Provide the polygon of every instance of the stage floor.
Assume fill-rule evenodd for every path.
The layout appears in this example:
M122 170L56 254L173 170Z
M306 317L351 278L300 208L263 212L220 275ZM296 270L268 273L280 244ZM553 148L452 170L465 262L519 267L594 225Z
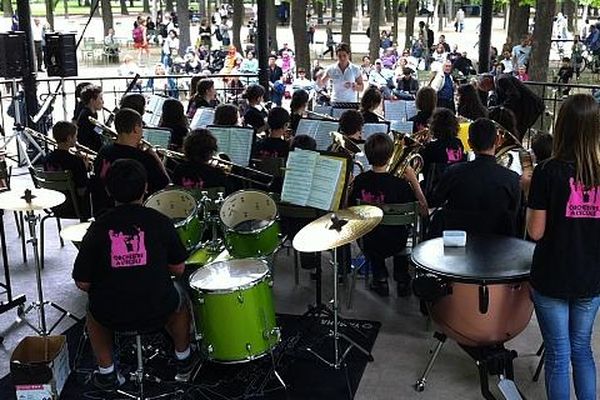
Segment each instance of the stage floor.
M429 357L429 351L436 343L432 336L433 328L428 326L426 318L420 314L417 300L414 296L407 298L396 298L394 285L390 297L384 300L366 289L363 280L358 280L353 297L353 310L342 309L343 315L350 318L375 320L381 322L382 326L373 350L374 361L368 365L358 389L356 399L480 399L477 369L473 361L451 340L446 343L430 375L425 392L419 394L412 389ZM78 315L84 315L86 296L76 288L71 278L72 263L77 251L70 242L61 249L54 220L48 220L46 228L46 266L43 275L46 298L58 303ZM283 249L275 258L275 280L274 291L277 313L301 314L314 299L314 282L310 280L309 271L300 270L300 284L295 286L292 259ZM526 330L515 339L507 344L508 348L516 350L520 355L515 361L515 379L524 395L531 399L545 398L543 380L534 384L531 379L539 359L534 354L542 342L535 316ZM28 263L23 263L20 243L15 226L13 214L9 211L4 218L14 294L26 294L29 301L34 300L36 294L32 250L28 248ZM22 337L34 334L25 324L15 324L16 310L0 315L0 335L6 338L0 349L0 377L8 373L10 354ZM325 268L324 298L329 298L331 291L331 268ZM13 188L17 189L30 184L29 174L13 178ZM56 332L61 332L68 328L71 322L62 321ZM594 348L597 352L600 348L600 339L595 337ZM51 310L48 317L51 323L55 315ZM490 384L495 387L496 379L491 377ZM63 227L68 225L71 221L64 221ZM347 289L342 286L342 294Z

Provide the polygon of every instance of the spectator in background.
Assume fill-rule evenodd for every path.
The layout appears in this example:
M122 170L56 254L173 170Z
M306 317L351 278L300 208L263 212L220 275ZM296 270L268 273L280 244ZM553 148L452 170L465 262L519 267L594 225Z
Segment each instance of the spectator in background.
M146 17L146 26L147 30L148 42L157 43L159 42L158 38L158 34L156 25L151 16Z
M426 41L428 51L429 49L430 51L433 47L434 43L434 34L433 30L430 29L428 25L426 25L424 21L420 21L419 24L420 36L422 36Z
M574 74L574 69L572 65L570 57L564 57L562 60L562 64L560 68L556 77L555 78L557 82L561 83L568 84L572 78ZM570 90L569 88L565 88L561 91L564 96L568 96Z
M206 18L204 18L201 22L199 29L199 38L200 44L204 46L208 49L210 50L212 47L212 36L211 27Z
M476 75L476 72L472 64L472 62L467 56L467 52L462 52L453 64L453 68L461 72L464 76L472 75Z
M268 73L270 85L271 93L270 98L272 102L279 106L281 106L282 99L285 88L282 82L283 72L281 68L276 64L277 58L275 55L270 55L268 62Z
M393 43L391 37L391 35L385 30L384 29L381 33L380 42L380 47L385 50L391 47L392 47Z
M585 19L584 23L579 32L579 36L581 40L585 40L590 31L590 27L591 27L589 19Z
M384 54L382 55L381 60L383 67L387 69L393 69L395 65L398 60L398 58L395 52L395 48L393 47L386 47L385 50Z
M437 106L447 108L453 112L455 111L454 96L454 83L452 77L452 63L448 60L444 62L442 70L436 73L430 84L433 89L437 91Z
M515 70L514 71L513 63L510 52L506 51L503 54L503 59L499 63L503 65L503 72L509 74L513 74Z
M459 8L457 12L456 11L455 26L455 31L460 33L463 31L464 27L465 12L464 12L463 8Z
M440 35L439 37L439 41L438 46L441 45L443 46L444 50L444 52L449 53L451 49L450 48L449 44L445 41L445 35Z
M374 70L370 74L368 81L369 86L377 88L381 92L385 100L392 98L392 90L395 89L393 78L393 72L389 69L383 68L382 64L382 60L375 60L375 66Z
M147 38L146 21L141 19L137 26L133 30L133 34L134 48L139 51L138 56L138 61L139 65L144 65L142 58L145 53L145 60L147 61L149 57L149 46Z
M34 18L33 23L31 27L32 31L32 35L34 43L34 48L36 60L36 66L38 72L44 72L43 67L43 45L42 47L44 26L39 18ZM3 55L4 57L8 55Z
M293 82L292 88L294 91L302 90L310 94L315 90L315 82L307 78L305 69L300 66L297 70L297 78Z
M289 55L294 56L294 52L293 50L289 48L289 46L287 42L284 42L283 45L284 46L280 49L279 49L277 54L281 57L283 57L284 53L288 53Z
M513 47L512 51L513 63L513 69L517 67L522 65L526 66L529 64L529 60L531 52L531 46L529 36L523 36L520 44Z
M335 44L335 42L333 38L333 32L331 26L331 21L327 21L326 26L326 45L327 49L321 56L322 59L326 54L330 53L332 61L334 58L335 52L334 48Z
M14 31L18 31L19 29L19 21L17 13L12 15L11 24L11 30Z
M419 81L412 76L413 71L411 68L405 67L402 71L402 75L397 78L397 88L394 92L394 94L398 99L407 100L414 100L417 92L419 88Z
M528 77L527 69L525 65L519 65L516 76L520 81L525 82L529 80L529 75Z
M571 62L577 79L579 79L582 66L583 66L583 50L584 52L583 44L580 39L580 35L575 35L573 41L571 57Z
M230 33L230 29L228 23L228 19L226 16L222 16L220 26L219 24L218 30L219 28L221 38L222 46L228 46L231 44Z
M370 58L369 56L364 56L362 59L362 63L360 67L362 75L364 80L368 80L369 76L373 69Z
M107 36L104 39L104 51L108 56L109 62L118 63L119 59L119 45L116 41L114 37L115 32L113 28L109 28Z
M170 30L166 39L163 44L162 49L162 56L161 60L162 64L166 67L171 67L172 65L173 56L177 56L179 49L179 40L177 32L174 30Z

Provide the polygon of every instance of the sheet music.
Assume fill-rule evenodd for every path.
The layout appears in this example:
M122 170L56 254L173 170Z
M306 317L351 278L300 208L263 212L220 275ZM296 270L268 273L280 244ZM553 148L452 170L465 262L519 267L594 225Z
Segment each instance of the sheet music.
M332 107L330 106L315 105L313 108L313 112L323 114L332 116L331 115L332 111Z
M209 126L210 132L214 135L217 140L218 151L228 155L232 162L244 166L248 166L250 162L250 158L252 149L252 144L254 132L252 128L238 127L227 127Z
M323 120L318 122L317 129L313 137L317 144L317 150L326 150L332 143L332 139L330 135L331 132L337 132L339 128L339 123L336 121L331 121Z
M318 158L314 171L310 193L308 198L307 205L324 210L330 210L336 207L337 205L332 204L336 194L337 187L343 171L345 160L323 156Z
M364 151L364 144L358 144L358 146L361 150L360 152L355 154L354 159L356 161L361 163L364 169L364 172L371 170L371 166L368 161L368 160ZM358 175L362 172L358 166L358 165L354 164L353 173L354 177Z
M210 108L199 108L195 113L193 118L190 124L190 128L193 129L205 128L208 126L213 124L214 118L214 109Z
M406 120L408 120L417 114L416 102L413 100L407 100L406 102L405 100L406 114Z
M362 136L362 140L367 140L372 134L377 133L382 133L386 134L389 133L389 128L391 127L387 124L383 123L369 123L363 125Z
M310 136L314 138L314 133L318 124L319 121L310 119L302 118L299 122L298 126L296 130L296 135L302 135L302 134Z
M331 111L331 116L335 118L339 119L344 112L348 110L357 110L354 108L332 108Z
M403 133L411 134L413 130L413 122L411 121L391 121L391 125L390 123L391 130Z
M281 200L295 205L306 206L310 193L310 187L312 183L313 175L317 161L320 156L318 152L298 149L289 153L287 162L286 169L282 191Z
M406 109L405 102L401 100L384 100L384 115L386 120L391 121L399 121L406 120Z
M167 149L170 143L171 139L171 130L166 129L143 128L143 137L149 142L153 145L162 148Z

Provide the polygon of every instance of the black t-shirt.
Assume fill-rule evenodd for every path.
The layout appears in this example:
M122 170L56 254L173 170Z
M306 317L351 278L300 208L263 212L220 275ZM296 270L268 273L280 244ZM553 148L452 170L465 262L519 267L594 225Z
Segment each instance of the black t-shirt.
M379 123L380 121L378 116L374 113L370 111L363 111L362 114L364 121L364 123Z
M462 229L472 233L490 233L504 235L514 235L516 227L516 216L519 209L521 192L519 182L519 176L514 172L496 163L495 157L487 155L478 155L475 161L455 164L448 167L435 188L429 201L432 207L444 206L444 229Z
M172 221L158 211L138 205L121 205L109 211L93 223L84 237L74 265L72 276L75 281L91 283L89 293L89 308L91 313L101 324L114 328L146 328L163 320L176 309L179 299L168 269L168 265L176 265L185 261L187 254L174 228Z
M113 206L112 201L106 193L104 180L112 163L119 159L133 159L139 161L145 168L148 180L148 194L151 194L166 187L169 183L169 178L164 171L159 162L154 156L137 148L125 145L114 143L114 144L103 147L98 154L94 163L95 181L93 192L95 212L99 212Z
M530 187L528 207L535 210L546 210L546 221L544 235L536 244L531 273L531 282L534 288L544 295L559 298L584 298L596 296L600 293L600 221L600 187L585 190L574 178L576 172L574 163L551 159L540 164L535 168Z
M302 119L302 115L298 113L291 113L290 120L290 128L292 131L295 136L300 120Z
M363 204L371 204L375 205L388 204L397 204L415 201L415 196L409 184L404 180L387 173L377 173L371 170L360 174L355 178L352 191L349 198L350 205ZM406 226L378 226L363 238L365 252L376 252L380 255L386 257L393 255L406 246L407 234L407 230Z
M427 143L421 151L424 163L423 170L423 176L425 177L426 187L435 185L441 175L445 170L447 166L459 162L465 161L465 157L463 145L460 139L456 138L449 138L447 139L438 139ZM430 178L433 182L428 182Z
M160 127L171 129L171 145L178 147L182 147L184 139L189 132L189 130L186 126L176 125L172 126L164 125Z
M254 157L259 159L272 158L287 158L289 151L289 146L287 142L280 138L276 138L268 137L257 141L254 150Z
M101 133L96 132L96 127L89 121L89 117L96 119L98 118L97 113L93 112L87 107L83 107L77 119L78 131L78 142L82 145L87 147L97 152L99 151L103 143Z
M264 111L260 110L253 106L249 106L244 116L244 123L254 128L255 134L261 128L263 128L266 124L265 120L267 115Z
M57 149L51 152L45 157L43 165L45 171L71 171L74 184L78 189L87 187L88 183L88 179L86 165L82 159L66 150Z
M283 74L282 70L279 66L275 66L274 68L269 67L268 69L269 81L272 83L274 83L282 78Z
M190 190L203 190L209 188L221 187L225 188L226 193L230 193L233 188L230 181L223 171L208 165L189 161L185 161L177 165L173 173L173 183Z

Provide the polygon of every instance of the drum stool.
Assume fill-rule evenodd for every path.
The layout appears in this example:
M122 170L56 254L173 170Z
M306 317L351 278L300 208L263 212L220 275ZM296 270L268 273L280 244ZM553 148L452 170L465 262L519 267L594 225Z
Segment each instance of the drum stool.
M129 337L135 337L135 349L137 365L135 372L131 372L129 380L135 381L137 388L137 392L130 392L119 389L116 392L126 397L137 400L150 400L172 396L178 393L178 391L169 392L146 398L144 384L144 380L159 383L160 379L146 373L144 367L144 359L142 339L143 336L156 335L164 328L164 323L159 326L151 327L147 329L133 330L115 330L115 333L120 336Z

